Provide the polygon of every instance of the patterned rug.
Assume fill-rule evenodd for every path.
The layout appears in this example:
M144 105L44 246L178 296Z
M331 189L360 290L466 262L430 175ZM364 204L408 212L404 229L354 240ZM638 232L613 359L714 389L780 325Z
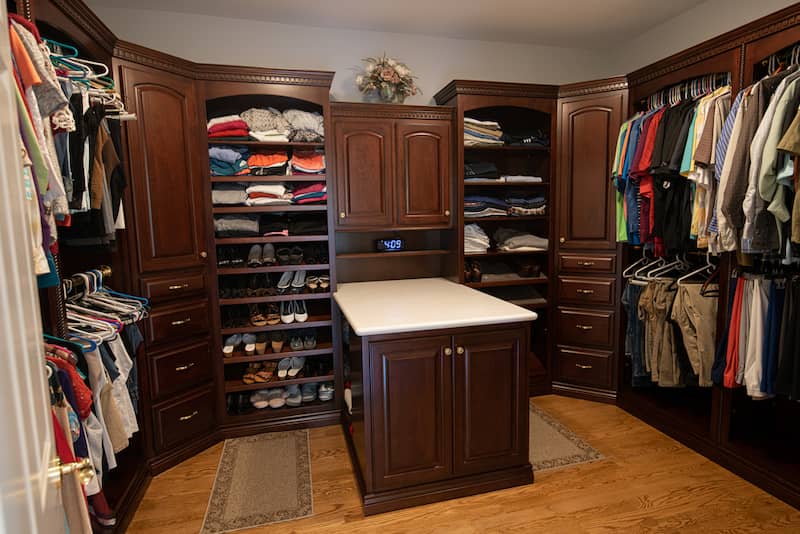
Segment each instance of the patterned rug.
M217 534L310 516L313 512L313 507L308 434L307 430L277 432L226 440L207 509L201 534Z
M602 459L603 455L554 418L530 402L530 423L529 427L530 437L530 461L535 472L539 472Z

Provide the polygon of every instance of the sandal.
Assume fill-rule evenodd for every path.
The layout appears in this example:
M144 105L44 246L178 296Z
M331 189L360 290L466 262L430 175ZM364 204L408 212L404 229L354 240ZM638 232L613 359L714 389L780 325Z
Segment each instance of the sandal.
M267 320L261 312L257 305L250 305L249 309L250 311L250 324L257 327L262 327L267 325Z
M319 278L316 276L311 276L306 278L306 284L309 289L312 293L317 291L319 287Z
M273 326L278 324L281 322L281 318L280 311L278 305L274 303L270 303L267 307L267 316L266 321L268 325Z
M318 277L319 281L319 286L320 290L324 292L325 291L329 288L330 284L330 279L329 275L322 275Z
M262 369L260 373L267 377L269 382L275 378L275 374L277 367L277 362L272 361L268 361L263 363Z

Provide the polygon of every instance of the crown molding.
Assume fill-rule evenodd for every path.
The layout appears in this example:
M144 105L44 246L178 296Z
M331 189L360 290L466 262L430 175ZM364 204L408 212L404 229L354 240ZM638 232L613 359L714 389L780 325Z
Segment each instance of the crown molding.
M396 118L418 119L425 120L453 120L455 109L451 107L418 106L395 104L363 103L331 102L330 111L332 117Z
M297 85L330 88L335 73L328 71L281 69L250 67L244 67L210 64L195 64L194 68L197 79L212 81L221 81L289 85Z
M558 94L558 86L552 85L517 83L485 81L461 80L453 80L433 96L438 105L443 105L459 95L476 95L506 97L539 98L556 98Z
M628 82L625 76L616 77L564 85L559 87L558 94L558 98L581 96L627 89L628 87Z
M82 0L49 0L49 2L59 10L89 36L105 51L111 55L115 45L118 40L116 36L90 8ZM24 0L23 5L26 18L30 18L36 14L35 4L32 14L31 4L31 0Z

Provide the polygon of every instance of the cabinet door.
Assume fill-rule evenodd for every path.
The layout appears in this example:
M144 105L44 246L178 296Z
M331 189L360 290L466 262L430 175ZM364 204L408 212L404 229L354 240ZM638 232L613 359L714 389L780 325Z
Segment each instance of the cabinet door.
M557 180L558 202L558 236L560 249L596 249L609 250L615 248L615 204L610 177L617 137L625 107L625 91L562 100L559 104L559 152Z
M124 87L124 97L127 108L137 116L137 120L126 123L138 254L140 272L144 273L174 269L198 268L205 264L205 232L203 204L203 181L207 179L207 169L201 169L200 158L203 148L199 134L202 128L198 121L198 104L193 80L127 62L122 62L119 70Z
M397 121L395 130L396 138L397 167L395 182L396 186L397 226L449 226L450 218L451 144L450 135L451 123L443 121L402 119Z
M455 368L454 449L454 473L459 474L472 474L521 465L528 463L528 408L526 354L526 333L521 327L457 336L455 340L456 351L454 364Z
M452 474L452 371L452 356L445 355L445 349L451 348L451 336L436 336L370 343L373 444L373 477L375 490L403 487L445 479Z
M392 225L393 219L392 207L393 147L392 122L386 121L341 118L334 122L334 139L336 159L337 214L337 226L343 228L378 227L387 227Z

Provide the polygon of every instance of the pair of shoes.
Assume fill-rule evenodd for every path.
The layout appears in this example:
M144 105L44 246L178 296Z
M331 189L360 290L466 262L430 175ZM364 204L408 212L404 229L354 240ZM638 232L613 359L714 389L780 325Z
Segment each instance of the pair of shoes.
M302 402L302 396L300 388L298 385L289 385L286 389L286 396L285 401L287 406L292 407L297 407L301 406Z
M296 301L285 301L280 303L280 320L285 324L289 324L295 322L305 322L308 318L308 313L305 301L298 300Z
M319 386L318 393L318 397L320 401L325 402L332 400L334 395L334 387L332 383L324 383Z
M243 258L242 260L241 254L237 247L217 247L217 266L221 268L231 268L243 266L245 262Z
M277 286L277 292L280 294L284 294L291 289L291 292L299 294L306 284L306 271L299 270L297 271L285 271L282 275Z
M246 291L246 296L253 297L262 297L276 294L276 290L273 286L270 278L268 274L264 273L265 274L255 274L250 276L248 282L248 287Z
M247 384L260 383L266 383L274 380L277 364L273 361L266 362L249 364L247 369L242 378L243 383Z
M318 385L315 383L307 383L303 384L301 388L302 402L305 403L313 402L317 396L317 391Z
M277 409L285 406L287 394L285 388L275 388L267 390L266 397L269 407L273 409Z
M310 332L300 333L290 338L290 346L293 351L308 350L313 350L317 345L316 335L312 329Z
M304 252L302 248L296 246L291 248L282 248L277 250L277 260L279 265L298 265L303 263Z
M277 375L278 379L293 378L297 378L299 373L301 372L305 364L305 357L292 357L290 358L285 358L280 360L277 365Z
M237 351L238 352L241 347L242 341L242 336L239 334L234 334L224 340L223 347L223 356L227 358L228 357L233 357Z
M464 274L465 282L469 283L472 282L480 282L482 278L482 274L480 264L478 261L473 260L465 263L465 270Z
M330 285L330 279L328 275L322 275L318 276L312 276L307 278L306 283L307 286L311 292L326 292Z
M271 349L274 354L278 354L282 352L285 341L285 337L284 332L276 331L271 333L270 337L271 339Z
M276 255L274 247L271 243L268 243L263 245L257 244L252 245L248 254L247 263L248 267L258 267L268 265L272 265L276 263Z

